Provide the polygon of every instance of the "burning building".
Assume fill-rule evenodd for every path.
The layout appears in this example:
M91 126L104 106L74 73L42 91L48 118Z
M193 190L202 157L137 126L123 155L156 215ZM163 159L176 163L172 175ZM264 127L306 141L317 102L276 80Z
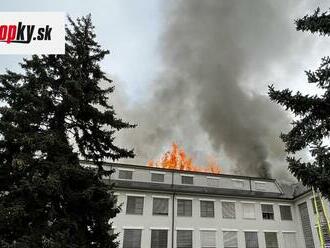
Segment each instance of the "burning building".
M200 171L193 166L194 171L188 171L187 167L175 168L160 168L160 164L150 162L148 166L142 166L111 163L107 164L107 169L115 169L109 181L115 182L115 194L122 211L113 221L114 232L119 233L118 239L120 248L195 248L199 247L206 248L310 248L327 247L322 245L329 241L327 215L329 211L329 204L327 200L320 205L313 194L312 190L304 187L300 184L285 185L278 182L274 179L222 174L217 171ZM163 162L174 159L172 154L172 158L169 153ZM188 161L182 153L179 160Z

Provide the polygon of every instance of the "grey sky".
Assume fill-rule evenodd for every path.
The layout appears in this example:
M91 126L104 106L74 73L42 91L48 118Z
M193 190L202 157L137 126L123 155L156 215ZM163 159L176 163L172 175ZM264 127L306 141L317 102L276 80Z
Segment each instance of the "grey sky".
M110 50L111 54L104 59L103 66L104 70L110 73L121 80L126 85L125 89L131 98L132 101L142 95L142 89L145 84L151 80L157 69L159 63L156 50L157 42L161 29L160 24L161 13L160 2L157 0L145 1L123 0L96 0L92 1L86 0L73 0L69 1L59 0L55 1L47 0L32 0L28 1L16 0L2 2L1 11L62 11L71 16L76 17L90 13L92 14L93 21L96 28L97 38L104 47ZM0 70L7 68L14 69L22 56L0 55Z

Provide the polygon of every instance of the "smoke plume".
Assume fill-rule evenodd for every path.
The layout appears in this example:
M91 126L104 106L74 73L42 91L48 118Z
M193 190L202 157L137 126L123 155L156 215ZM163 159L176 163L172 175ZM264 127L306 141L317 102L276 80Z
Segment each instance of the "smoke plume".
M165 16L164 25L165 29L160 41L161 56L163 67L157 78L145 92L148 98L134 106L128 106L123 102L117 103L121 116L139 125L135 130L120 136L120 141L126 145L132 143L137 155L136 161L144 163L149 159L155 158L174 140L196 154L203 153L209 149L219 157L224 156L228 157L231 167L226 170L237 174L267 177L286 173L284 146L278 137L280 132L289 129L290 118L280 107L270 102L267 95L267 85L277 79L277 73L290 73L290 69L295 66L293 62L297 59L296 51L300 51L307 46L302 39L295 36L294 19L301 16L294 16L294 11L303 5L299 1L249 0L251 1L227 0L186 0L170 2L164 6Z

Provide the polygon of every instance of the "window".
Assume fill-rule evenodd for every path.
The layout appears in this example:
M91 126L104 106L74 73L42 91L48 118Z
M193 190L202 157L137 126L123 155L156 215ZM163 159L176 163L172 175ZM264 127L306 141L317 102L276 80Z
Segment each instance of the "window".
M168 209L169 199L165 198L153 198L153 215L168 215Z
M263 182L255 182L255 189L259 191L264 191L265 189L265 184L267 183Z
M262 214L263 219L272 220L274 220L274 214L273 205L269 204L261 204Z
M265 238L266 248L278 248L277 233L275 232L265 232Z
M316 200L316 202L317 208L319 212L322 212L322 205L321 198L318 196L314 198L311 199L312 207L313 205L313 210L314 214L316 214L316 210L315 203L314 199Z
M154 182L164 182L164 176L165 176L164 174L156 173L151 173L151 181Z
M201 244L201 248L216 248L216 232L214 231L204 230L206 231L201 231L200 234Z
M166 230L151 230L151 248L167 248L168 235L168 231Z
M222 202L222 215L224 219L235 219L235 202Z
M119 170L119 174L118 178L121 179L132 180L133 172L134 171L123 170Z
M192 216L192 200L180 199L178 199L177 202L177 215L180 216Z
M200 201L200 205L201 217L214 217L214 202L212 201Z
M135 196L127 196L127 203L126 210L126 214L130 214L141 215L143 214L144 198L145 197Z
M282 205L278 206L281 208L280 209L281 220L292 220L292 217L291 206L287 206Z
M219 187L219 180L216 178L207 178L207 186L210 187Z
M136 229L125 229L124 231L123 248L141 248L141 238L142 230Z
M192 238L192 230L178 230L177 233L177 248L191 248L193 247L192 244L193 243Z
M257 232L245 232L245 242L246 248L259 248L258 241L258 237Z
M181 176L181 183L184 184L188 184L192 185L193 183L193 177L191 176Z
M242 203L243 211L243 218L248 219L253 219L257 218L255 216L255 204L253 203Z
M242 180L236 179L232 179L233 183L233 186L236 188L240 188L238 189L244 188L244 181Z
M295 233L283 233L284 247L285 248L297 248L296 244L297 242Z
M223 235L224 248L236 248L238 247L237 232L235 231L225 231L224 230Z

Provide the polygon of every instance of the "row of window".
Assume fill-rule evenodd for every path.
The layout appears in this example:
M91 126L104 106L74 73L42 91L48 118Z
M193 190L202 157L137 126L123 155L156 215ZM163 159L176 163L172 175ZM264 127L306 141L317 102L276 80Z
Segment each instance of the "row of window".
M141 243L142 229L124 229L123 248L141 248ZM168 248L168 230L151 230L151 248ZM176 230L176 248L193 248L193 230ZM200 248L216 248L217 246L216 235L216 231L210 230L200 230ZM222 231L223 239L223 244L219 247L228 248L238 248L238 238L237 231ZM259 248L258 233L254 231L248 231L244 233L244 242L246 248ZM266 248L278 248L279 244L277 234L276 232L264 232L264 236ZM296 240L295 233L285 232L283 235L284 248L296 248Z
M133 171L129 170L119 170L118 178L120 179L131 180L133 179ZM151 182L164 182L165 180L165 174L163 173L152 172L151 175ZM182 175L181 178L181 183L184 184L193 185L193 176L188 176Z
M156 172L151 172L151 179L150 177L151 182L154 182L161 183L165 181L165 175L164 173ZM131 170L119 170L118 178L121 179L128 180L132 180L133 178L133 171ZM194 177L189 175L181 175L181 184L189 185L193 185L194 183ZM215 177L207 177L207 186L212 187L219 187L219 179ZM239 179L232 179L233 183L233 187L240 189L244 189L244 181ZM255 189L259 191L264 191L265 189L265 182L255 182Z
M144 207L144 196L127 196L126 207L126 214L142 215ZM153 215L168 215L169 209L169 198L163 198L153 197L153 204L152 211ZM193 207L192 200L188 199L177 199L177 216L192 217ZM215 216L215 209L214 207L215 201L205 200L200 200L200 217L209 217L211 218ZM236 219L236 202L222 201L222 217L226 219ZM248 219L256 219L255 203L242 202L243 218ZM262 218L266 220L274 220L274 206L271 204L261 204ZM291 206L287 205L279 205L281 220L292 220Z

